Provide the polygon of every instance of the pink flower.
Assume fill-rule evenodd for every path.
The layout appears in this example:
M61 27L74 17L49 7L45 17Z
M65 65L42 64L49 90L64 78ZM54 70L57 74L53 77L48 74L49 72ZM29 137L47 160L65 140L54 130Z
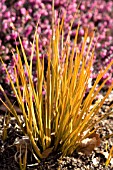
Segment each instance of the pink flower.
M26 13L26 9L25 8L21 8L20 11L22 15L25 15Z
M16 39L18 36L18 32L13 30L12 29L11 37L12 39Z
M32 31L33 29L34 28L30 25L28 26L27 26L24 33L26 37L28 37Z
M11 16L10 11L6 11L8 12L5 12L4 17L9 18Z

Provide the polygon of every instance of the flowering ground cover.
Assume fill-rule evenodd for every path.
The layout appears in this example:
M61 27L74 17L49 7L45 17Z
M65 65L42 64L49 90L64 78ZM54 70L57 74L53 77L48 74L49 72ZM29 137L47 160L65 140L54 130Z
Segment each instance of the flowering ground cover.
M48 100L49 98L48 104L50 104L50 98L44 89L48 89L51 90L51 86L56 88L57 92L57 86L54 86L54 75L52 78L53 82L51 84L51 69L59 82L59 67L57 67L57 59L53 59L56 64L50 64L46 57L48 56L46 47L50 41L52 33L51 25L52 9L51 0L17 0L19 1L11 0L1 0L0 5L0 10L2 11L0 14L0 56L3 60L0 60L0 83L11 101L17 103L16 100L26 102L27 101L26 108L23 104L20 110L19 104L15 105L14 108L18 115L20 120L25 120L22 127L26 132L27 126L27 119L23 119L22 114L28 110L28 117L30 113L29 109L31 100L28 99L32 96L36 103L40 102L35 98L39 95L34 92L34 86L31 80L31 69L28 71L33 65L33 79L35 85L37 79L35 70L37 67L39 72L38 77L42 82L43 77L45 77L43 87L41 83L38 87L38 93L40 94L39 90L43 91L43 95L47 95L44 99ZM113 145L113 139L112 137L108 140L105 136L113 133L113 116L109 115L98 124L98 129L97 131L100 137L94 133L90 140L94 139L100 146L97 148L93 147L93 151L91 155L86 154L86 157L83 153L90 152L88 149L87 144L79 150L74 152L70 157L66 156L61 159L61 152L51 152L47 150L40 156L40 153L38 156L43 158L41 162L39 163L35 160L36 156L32 154L31 143L28 138L24 136L22 130L18 125L18 120L7 114L7 109L1 102L0 105L0 170L13 169L17 170L21 168L18 163L26 159L21 160L21 157L24 157L24 152L26 148L26 142L29 148L26 169L63 169L61 170L70 169L101 169L106 170L113 169L113 157L107 168L105 165L110 149ZM63 50L68 53L68 48L69 42L72 50L75 33L79 22L80 25L77 42L78 46L77 50L75 54L76 56L83 48L80 43L84 41L85 31L88 27L88 33L89 43L93 34L93 30L96 30L95 37L93 40L91 49L93 49L95 43L97 40L94 58L94 66L91 70L91 82L87 93L82 102L86 101L86 106L88 102L87 96L93 86L98 75L99 70L103 70L113 59L113 33L112 29L113 25L113 2L109 0L85 0L80 3L76 0L69 1L61 0L63 1L55 0L55 25L60 20L58 19L64 17L64 42L69 31L70 22L74 16L74 21L70 35L70 39L67 44L67 51ZM100 83L100 86L105 79L106 82L105 86L99 94L98 99L103 99L104 93L106 93L113 80L113 71L112 66L107 73L105 73ZM30 58L33 45L32 43L37 23L38 23L38 27L37 31L40 35L39 42L39 55L37 51L33 58L33 64L32 66ZM98 113L99 116L105 115L107 111L112 105L113 93L111 93ZM42 74L43 66L41 72L36 65L37 54L41 58L45 57L43 65L45 66L44 75ZM73 90L72 82L70 77L65 81L65 72L63 72L63 79L61 79L66 87L68 84L72 92L76 92L76 88ZM85 70L89 76L89 70L83 66L88 62L81 60L82 72L80 78L87 84L82 73ZM60 94L60 89L57 94L53 90L52 95L55 94L57 99L56 105L63 101L64 101L62 96L63 92ZM73 94L66 92L70 99L75 99L80 97L80 92L82 97L85 87L83 83L83 91L81 90L77 97L73 98ZM28 84L32 90L30 94L26 97L29 90L26 85L26 82L23 77L23 76L24 72L27 78ZM71 108L73 110L71 107L70 101L66 100L70 107L65 107L64 103L62 104L67 114L67 110ZM68 121L64 118L65 122L69 122L70 126L66 130L71 130L71 125L70 120L73 116L73 112ZM54 49L56 53L59 51L63 54L62 46ZM27 64L26 58L22 50L21 46L24 47L28 60ZM6 102L3 96L1 85L0 88L0 97ZM92 108L96 108L96 101L92 101ZM45 108L45 112L50 111L47 106L40 106ZM20 52L20 56L23 54L22 60L18 59L19 54L18 49ZM19 80L24 87L19 88L18 84ZM60 134L58 139L61 146L63 138L60 142ZM70 73L74 73L72 69L69 65ZM19 41L18 34L22 41L22 45ZM68 146L66 143L64 146L66 151ZM56 107L54 101L52 110ZM64 128L59 125L60 129L65 131ZM62 99L58 98L58 94L61 95ZM7 67L9 75L5 72ZM56 82L58 87L62 84ZM63 137L68 138L64 132ZM49 140L45 138L46 144L47 144ZM85 51L87 54L88 47L86 47ZM109 81L106 81L106 77L109 77ZM79 113L77 113L76 119L79 117ZM54 138L54 130L51 139ZM77 81L78 84L81 86L81 82ZM20 88L23 92L21 97ZM56 124L52 124L53 128L54 129ZM13 84L18 86L15 89ZM16 52L16 45L18 45L18 48ZM61 111L62 107L57 108ZM67 60L63 60L69 64L70 65ZM65 70L68 72L65 64ZM14 87L12 92L11 86ZM86 108L85 112L89 113ZM80 57L83 55L81 51ZM72 65L72 62L71 57L70 62ZM74 67L74 71L76 71L76 67ZM42 99L39 94L40 101ZM49 117L45 116L45 120ZM45 129L45 133L49 133ZM14 71L17 70L17 75ZM17 93L19 93L19 100L18 97ZM54 113L53 120L55 115L57 113ZM39 128L42 125L38 124ZM38 131L33 126L34 130ZM91 150L91 144L89 143L90 148ZM23 65L23 67L21 65L21 60ZM22 68L24 70L22 75ZM32 108L35 107L33 103ZM55 40L56 44L58 39ZM86 107L80 108L81 110ZM101 139L101 144L100 143L99 139ZM57 37L59 35L57 31ZM66 85L65 82L69 82ZM15 90L19 90L16 93ZM37 106L36 109L40 109ZM39 137L41 136L39 131ZM37 119L40 120L39 116ZM89 52L87 58L90 54ZM38 62L39 66L41 66ZM35 97L31 94L35 95ZM72 103L73 107L74 103ZM62 76L62 69L61 74Z

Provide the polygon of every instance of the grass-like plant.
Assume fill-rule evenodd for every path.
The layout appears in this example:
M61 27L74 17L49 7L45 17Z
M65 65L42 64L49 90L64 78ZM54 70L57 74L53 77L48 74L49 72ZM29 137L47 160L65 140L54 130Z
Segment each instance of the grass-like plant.
M15 85L6 67L5 69L8 77L14 94L16 98L24 120L21 119L16 110L13 102L12 104L10 100L2 87L0 85L0 90L1 90L6 100L7 104L1 99L0 99L5 106L12 115L16 118L17 122L24 134L28 136L32 147L32 149L35 154L38 161L42 159L47 157L52 152L57 151L62 153L62 156L71 155L75 150L83 152L88 155L94 148L100 144L100 139L98 134L96 134L96 130L95 125L99 122L105 117L111 113L109 112L104 115L98 116L99 111L103 104L105 100L108 96L113 88L113 84L109 87L107 92L103 99L99 99L93 104L96 97L104 86L108 78L104 80L102 84L98 86L98 84L104 75L106 73L113 63L113 60L104 70L100 70L96 79L92 87L89 92L86 98L85 94L88 88L89 78L90 80L91 69L93 65L93 61L95 46L91 51L91 46L95 32L91 32L89 38L88 29L86 27L85 33L82 44L81 50L78 50L77 43L79 28L78 26L72 48L70 48L71 44L70 39L70 31L66 40L64 40L63 21L58 25L53 33L52 40L50 44L46 50L46 54L48 58L48 63L46 77L44 74L44 58L42 61L39 56L39 45L38 47L39 35L35 33L33 42L32 47L32 53L30 57L30 62L29 64L20 38L20 43L21 47L22 55L20 53L17 46L16 50L18 58L14 55L15 63L14 71ZM36 69L37 81L36 85L34 84L32 70L32 60L35 52L36 56ZM27 77L24 69L24 65L25 65L28 76ZM22 56L24 60L24 64L23 66L22 60ZM87 41L90 37L90 42L88 43ZM43 94L42 89L45 89ZM23 87L23 90L20 88Z

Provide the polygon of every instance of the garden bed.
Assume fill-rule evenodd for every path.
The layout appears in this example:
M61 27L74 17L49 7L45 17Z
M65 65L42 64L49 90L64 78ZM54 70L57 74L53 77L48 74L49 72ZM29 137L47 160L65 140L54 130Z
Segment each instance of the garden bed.
M100 135L101 139L101 143L100 147L96 148L95 149L89 156L87 156L81 153L76 153L75 151L71 157L65 157L62 159L60 159L60 153L55 153L51 155L46 159L43 160L38 164L33 156L30 151L28 152L27 169L28 170L50 170L48 169L55 170L67 170L71 169L80 170L93 170L97 169L104 170L112 170L113 168L113 157L108 167L105 166L106 159L110 150L110 149L113 144L113 138L109 139L110 140L104 139L103 139L107 134L112 133L113 133L113 115L110 115L98 125L102 126L101 127L98 131ZM14 143L18 138L18 142L23 137L22 133L18 127L16 123L16 121L12 116L10 122L10 126L8 129L8 136L5 142L3 142L0 137L0 145L1 150L0 155L0 170L19 170L18 158L17 149L16 145ZM104 104L101 110L100 109L100 114L105 114L106 110L110 105L112 103L113 93L111 93L111 94ZM2 104L0 107L1 118L0 119L0 128L2 129L0 132L0 136L3 134L3 123L5 111L5 109Z

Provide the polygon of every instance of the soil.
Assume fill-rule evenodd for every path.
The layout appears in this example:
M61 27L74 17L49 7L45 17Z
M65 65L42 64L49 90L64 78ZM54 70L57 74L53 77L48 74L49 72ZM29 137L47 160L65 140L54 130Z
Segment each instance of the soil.
M97 148L88 156L85 155L81 153L76 153L75 151L71 157L63 157L61 160L61 154L59 153L54 153L47 158L48 159L44 159L39 163L38 164L30 151L28 151L27 156L27 170L96 170L94 169L103 170L112 170L113 168L113 157L108 167L105 166L106 159L110 150L110 149L113 144L113 136L109 139L104 139L104 137L108 134L112 134L113 132L113 115L109 115L106 119L101 121L99 125L101 127L98 131L98 134L100 134L101 141L101 145ZM7 113L5 108L1 103L0 108L0 170L20 170L19 161L19 151L17 146L14 141L20 141L22 140L24 136L21 131L17 125L15 118L11 117L9 124L8 123L7 138L6 138L3 143L3 132L4 122L6 122L7 118ZM110 105L112 103L113 95L113 91L111 94L104 104L101 110L100 109L100 114L105 114L106 110ZM19 109L17 107L19 115Z

